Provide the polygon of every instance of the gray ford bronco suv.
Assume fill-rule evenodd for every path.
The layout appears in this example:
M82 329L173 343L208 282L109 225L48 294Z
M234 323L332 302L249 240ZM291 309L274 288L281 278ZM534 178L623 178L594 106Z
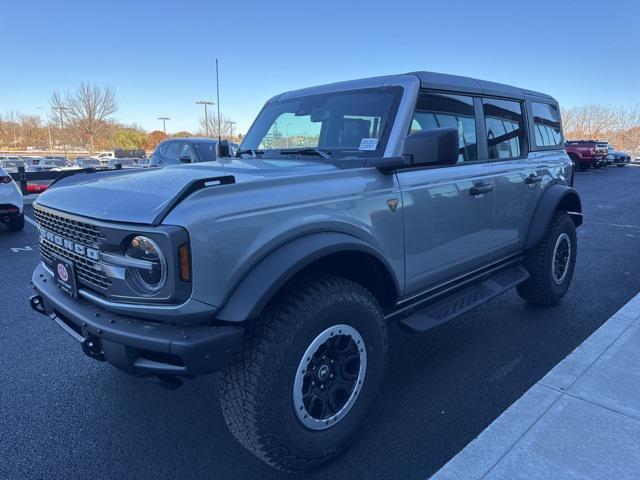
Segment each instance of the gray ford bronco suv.
M174 389L186 378L215 372L223 414L229 428L241 444L273 467L292 472L326 463L346 447L370 411L381 386L387 359L387 327L392 320L410 332L425 332L514 287L526 302L547 306L556 304L568 290L576 264L576 228L582 223L581 202L574 188L571 162L564 149L558 103L548 95L485 81L434 73L416 72L333 84L284 93L268 101L249 130L235 158L156 169L73 174L57 182L34 203L42 262L34 269L32 307L50 318L79 342L85 354L136 376L149 378Z

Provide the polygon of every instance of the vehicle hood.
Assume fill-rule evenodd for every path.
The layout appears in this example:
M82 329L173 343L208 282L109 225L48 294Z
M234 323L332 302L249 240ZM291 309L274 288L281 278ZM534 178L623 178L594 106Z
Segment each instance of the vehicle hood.
M230 175L234 175L236 183L256 182L279 178L313 174L338 169L333 165L306 159L302 160L284 159L232 159L192 164L170 166L162 168L138 169L89 173L79 173L62 179L39 196L35 204L100 220L150 224L192 181ZM206 188L234 188L230 185L212 186Z

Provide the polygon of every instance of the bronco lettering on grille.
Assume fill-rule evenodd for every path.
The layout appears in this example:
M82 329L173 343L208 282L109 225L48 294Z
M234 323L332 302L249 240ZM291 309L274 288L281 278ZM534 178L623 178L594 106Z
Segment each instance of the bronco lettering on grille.
M79 255L84 256L95 261L100 261L100 251L96 249L90 248L66 238L41 228L40 231L40 237L55 244L60 247Z

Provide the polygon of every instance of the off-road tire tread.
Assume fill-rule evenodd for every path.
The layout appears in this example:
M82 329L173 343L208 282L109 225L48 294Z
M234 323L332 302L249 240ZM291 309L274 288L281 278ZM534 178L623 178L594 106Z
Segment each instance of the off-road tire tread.
M273 434L263 412L272 406L259 404L261 381L267 375L275 375L273 355L282 356L303 324L304 318L300 313L329 301L329 296L337 293L365 304L374 314L383 333L384 345L384 366L386 366L388 346L387 331L379 303L369 291L359 284L347 279L323 275L317 275L292 288L269 306L260 318L252 322L245 333L241 347L235 352L235 357L217 376L216 380L223 416L230 431L243 446L262 460L281 471L294 472L311 470L327 462L347 448L350 440L339 449L330 452L322 458L311 460L299 457L291 451Z
M535 247L528 251L525 256L524 265L530 276L526 281L517 286L517 291L521 298L529 303L542 306L549 306L557 304L559 300L551 289L547 269L550 261L549 254L549 248L554 248L548 244L554 241L566 225L573 229L575 228L573 221L569 215L563 211L556 211L553 216L550 222L544 237ZM577 253L577 244L572 244L572 255L575 257Z

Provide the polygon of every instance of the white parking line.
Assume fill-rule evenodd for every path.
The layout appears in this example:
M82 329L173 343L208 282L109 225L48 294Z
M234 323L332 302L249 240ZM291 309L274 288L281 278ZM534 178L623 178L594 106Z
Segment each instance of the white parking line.
M37 222L32 219L26 215L24 215L24 219L30 224L35 227L38 228L38 226Z

